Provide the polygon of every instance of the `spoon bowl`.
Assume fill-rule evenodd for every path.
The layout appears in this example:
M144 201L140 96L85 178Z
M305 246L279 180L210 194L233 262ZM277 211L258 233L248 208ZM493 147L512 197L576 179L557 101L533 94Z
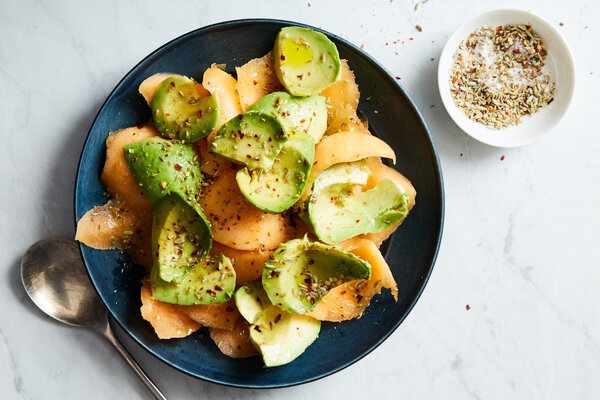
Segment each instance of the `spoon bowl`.
M49 316L59 321L73 326L93 328L102 324L107 318L107 312L90 281L81 259L77 245L71 241L59 238L50 238L38 241L28 248L22 260L21 267L21 278L27 294L36 305Z

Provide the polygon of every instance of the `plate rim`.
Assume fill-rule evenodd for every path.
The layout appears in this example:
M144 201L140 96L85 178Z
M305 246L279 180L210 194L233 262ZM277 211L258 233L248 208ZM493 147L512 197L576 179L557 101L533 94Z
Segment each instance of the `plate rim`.
M439 190L440 210L439 228L435 229L437 233L435 249L427 274L424 278L416 296L402 317L375 343L361 355L330 370L312 377L291 382L255 385L251 384L241 384L213 378L207 377L170 362L145 344L115 317L111 307L99 292L82 249L84 244L77 242L79 251L92 285L105 306L112 321L116 321L120 328L138 345L154 357L169 366L192 377L208 382L228 387L247 389L271 389L291 387L316 381L336 373L358 362L377 348L394 333L411 312L423 293L433 271L439 252L442 240L445 217L445 195L442 168L434 141L428 126L421 112L408 92L401 83L394 79L392 74L379 62L371 55L348 40L323 29L300 22L280 19L262 18L243 18L223 21L203 26L185 33L161 45L144 57L129 70L118 82L104 100L92 122L88 131L79 156L74 182L73 210L75 231L77 226L77 205L78 193L77 189L84 153L94 127L102 111L126 79L144 63L156 54L175 43L188 37L206 31L231 26L258 23L267 23L284 24L305 27L320 32L345 44L364 57L384 73L391 82L396 85L409 101L410 106L415 112L427 135L428 143L434 157L436 174L439 179Z

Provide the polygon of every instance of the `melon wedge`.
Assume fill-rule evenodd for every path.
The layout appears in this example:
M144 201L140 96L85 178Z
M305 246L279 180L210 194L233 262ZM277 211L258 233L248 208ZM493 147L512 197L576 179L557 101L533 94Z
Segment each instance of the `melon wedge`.
M222 244L215 241L211 250L211 254L217 255L222 254L229 258L231 261L236 274L236 287L242 286L244 284L261 278L264 265L272 253L272 250L256 251L248 251L235 249Z
M117 249L126 251L131 257L133 262L148 268L152 266L151 246L150 242L152 225L152 216L150 212L149 217L138 214L135 209L129 208L124 203L111 199L105 205L92 208L78 221L75 239L90 247L101 250Z
M357 115L357 111L360 95L359 88L355 81L355 77L353 73L350 69L346 60L341 60L341 77L337 81L327 88L323 90L320 95L326 97L328 118L327 119L327 129L324 135L329 135L341 131L346 131L365 130L365 126L361 122Z
M266 95L273 92L284 90L276 75L271 58L271 53L269 53L260 58L253 59L240 67L236 67L237 79L237 88L239 95L242 111L245 111L254 103Z
M249 333L249 325L244 318L239 318L234 326L233 330L229 330L210 328L209 330L211 338L215 343L221 352L226 355L233 358L245 358L254 356L259 354L258 352L250 340Z
M219 115L217 124L214 131L215 132L226 122L242 112L240 101L237 89L237 83L236 79L222 69L216 64L212 64L210 68L205 71L203 77L202 86L207 89L210 93L217 93L219 104Z
M163 303L153 298L150 286L149 281L145 280L141 290L141 298L142 304L141 311L142 317L150 323L154 329L159 339L163 339L180 338L188 336L200 328L201 324L193 320L186 314L178 310L176 306L172 304Z
M239 190L235 176L238 169L228 168L218 173L210 185L204 189L200 202L202 208L211 224L213 240L232 248L240 250L261 251L275 249L282 243L294 237L295 231L291 225L289 219L280 214L266 213L258 209L248 202Z
M232 299L224 303L220 303L203 305L193 305L189 306L175 305L176 308L201 325L211 328L215 328L228 330L232 330L237 320L241 316L236 307L235 303Z

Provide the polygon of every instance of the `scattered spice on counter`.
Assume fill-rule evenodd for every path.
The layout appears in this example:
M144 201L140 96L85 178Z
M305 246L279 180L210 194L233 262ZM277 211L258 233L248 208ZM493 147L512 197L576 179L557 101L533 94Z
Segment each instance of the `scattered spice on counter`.
M416 28L419 32L422 32L423 30L421 25L419 23L418 25L417 23Z
M564 25L564 23L563 22L559 22L559 24L562 28Z
M500 158L501 162L502 161L505 159L505 155L502 155Z
M465 308L466 308L466 309L468 312L471 308L469 304L467 304Z
M454 54L449 82L452 96L456 105L471 119L484 124L493 129L500 129L519 124L524 116L533 114L552 102L556 89L555 85L550 76L544 69L544 60L547 54L544 43L530 25L505 25L494 28L483 26L472 33L460 45Z

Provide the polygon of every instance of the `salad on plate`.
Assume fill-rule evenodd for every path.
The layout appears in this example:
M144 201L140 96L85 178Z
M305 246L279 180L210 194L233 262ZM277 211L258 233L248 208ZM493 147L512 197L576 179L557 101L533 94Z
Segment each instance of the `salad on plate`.
M236 358L261 355L266 367L288 364L317 339L322 323L336 323L360 317L374 296L387 287L397 299L396 281L378 247L397 229L415 204L416 191L409 180L381 160L395 161L394 149L370 133L366 122L357 115L360 92L348 63L340 58L336 47L324 34L299 26L283 27L277 35L272 52L235 68L235 77L225 71L225 65L212 64L198 80L172 72L151 75L138 88L151 110L153 118L146 124L110 132L106 140L106 159L101 175L109 200L103 205L92 208L78 221L76 239L93 249L118 249L127 253L133 261L149 271L141 286L141 316L150 323L159 339L183 338L206 326L222 354Z

